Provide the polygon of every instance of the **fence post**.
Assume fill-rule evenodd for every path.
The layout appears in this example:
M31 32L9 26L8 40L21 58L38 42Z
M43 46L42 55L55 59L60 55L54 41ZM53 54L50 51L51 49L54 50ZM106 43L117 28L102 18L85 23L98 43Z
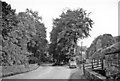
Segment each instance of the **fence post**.
M91 63L92 63L92 69L94 69L93 64L93 59Z
M83 62L83 75L85 75L85 67Z
M104 69L103 62L102 58L101 60L101 65L102 71Z

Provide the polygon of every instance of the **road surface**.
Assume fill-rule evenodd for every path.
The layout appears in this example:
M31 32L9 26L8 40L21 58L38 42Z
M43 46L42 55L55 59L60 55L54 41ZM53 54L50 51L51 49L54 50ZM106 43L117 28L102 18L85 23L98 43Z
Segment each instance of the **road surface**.
M25 73L12 76L3 78L4 79L70 79L72 74L76 72L77 72L78 69L70 69L66 66L42 66L37 69L33 71ZM81 73L82 75L82 72Z

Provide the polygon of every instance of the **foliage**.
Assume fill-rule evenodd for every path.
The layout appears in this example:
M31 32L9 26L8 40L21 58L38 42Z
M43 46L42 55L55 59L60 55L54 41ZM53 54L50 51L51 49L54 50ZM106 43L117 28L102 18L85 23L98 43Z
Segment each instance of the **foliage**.
M59 18L54 19L53 22L53 30L51 32L51 45L53 45L53 48L49 48L52 50L55 48L55 51L52 51L53 57L54 55L54 59L59 60L57 59L62 60L60 59L58 58L62 56L63 56L67 57L66 56L69 58L74 55L74 49L75 49L77 45L77 40L80 38L81 39L89 36L89 31L91 30L93 23L93 22L89 17L89 12L87 15L86 11L81 8L76 10L71 10L69 9L65 12L62 13Z
M81 46L83 47L79 46L76 46L76 55L80 55L82 51L83 52L86 52L87 48L86 46Z
M32 18L30 19L25 19L27 20L26 24L30 24L28 25L29 29L28 27L28 34L27 32L28 38L31 38L30 41L27 42L27 47L28 51L33 53L33 56L37 58L38 59L40 60L38 61L43 61L45 57L44 58L45 54L46 50L47 52L47 47L46 49L48 41L46 39L46 29L43 23L40 22L41 18L41 17L38 16L37 12L33 12L32 10L27 9L26 13L28 14L28 18ZM31 25L31 29L30 27Z
M33 55L39 59L40 59L40 54L44 54L46 50L45 49L47 44L46 35L46 29L43 23L41 23L41 17L38 16L38 12L27 9L26 10L25 12L20 12L17 14L16 14L14 9L12 9L10 5L5 2L2 2L2 21L1 26L2 26L0 30L1 30L1 34L0 39L2 40L2 44L0 44L1 45L2 45L1 55L0 60L0 65L17 65L26 64L28 61L29 60L28 56Z
M87 52L87 57L93 56L91 55L93 54L98 50L101 48L103 49L110 46L111 45L115 43L115 41L114 37L110 34L104 34L99 36L95 39L94 40L90 46L87 50L86 54Z
M115 42L120 42L120 36L116 36L113 38L117 41Z
M20 50L22 49L21 48L15 44L13 43L18 42L16 39L16 37L17 35L15 30L18 23L17 16L16 18L15 10L11 8L11 5L10 5L5 2L2 2L1 0L2 6L2 17L1 21L2 19L1 23L2 21L1 26L1 30L0 28L1 32L2 36L1 35L2 39L1 41L2 43L2 48L1 55L0 60L1 58L0 63L0 65L7 65L20 64L20 59L19 61L18 59L23 58L27 58L22 56L21 57L17 57L18 54L20 54ZM26 62L22 59L21 60L22 62L21 63ZM22 52L23 52L25 51L21 51Z

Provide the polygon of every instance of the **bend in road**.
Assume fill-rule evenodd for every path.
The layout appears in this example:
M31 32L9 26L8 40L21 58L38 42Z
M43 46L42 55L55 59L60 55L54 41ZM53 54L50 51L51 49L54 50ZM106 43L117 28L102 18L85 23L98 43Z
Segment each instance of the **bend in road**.
M71 75L71 73L73 73L75 69L70 69L66 67L57 66L59 67L55 66L54 67L52 66L46 66L42 67L42 66L37 69L33 71L27 73L19 74L17 75L4 78L2 79L69 79Z

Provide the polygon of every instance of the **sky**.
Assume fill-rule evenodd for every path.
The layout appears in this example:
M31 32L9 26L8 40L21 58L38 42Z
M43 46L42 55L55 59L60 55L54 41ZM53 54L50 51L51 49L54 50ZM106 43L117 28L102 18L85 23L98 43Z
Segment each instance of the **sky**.
M39 12L39 16L42 16L42 18L46 28L47 28L47 38L49 41L50 37L50 33L52 29L52 25L53 19L59 17L59 16L64 10L69 8L71 9L84 8L82 9L87 10L88 13L91 12L90 17L94 22L94 24L91 32L90 33L91 36L83 40L81 40L78 43L78 45L81 45L81 41L83 42L83 45L88 47L90 46L92 42L97 36L102 35L106 33L111 34L114 36L117 36L118 34L118 1L120 0L3 0L1 1L5 1L9 4L11 4L12 8L17 10L16 11L17 13L22 12L26 10L26 8L31 9L34 11L38 11Z

